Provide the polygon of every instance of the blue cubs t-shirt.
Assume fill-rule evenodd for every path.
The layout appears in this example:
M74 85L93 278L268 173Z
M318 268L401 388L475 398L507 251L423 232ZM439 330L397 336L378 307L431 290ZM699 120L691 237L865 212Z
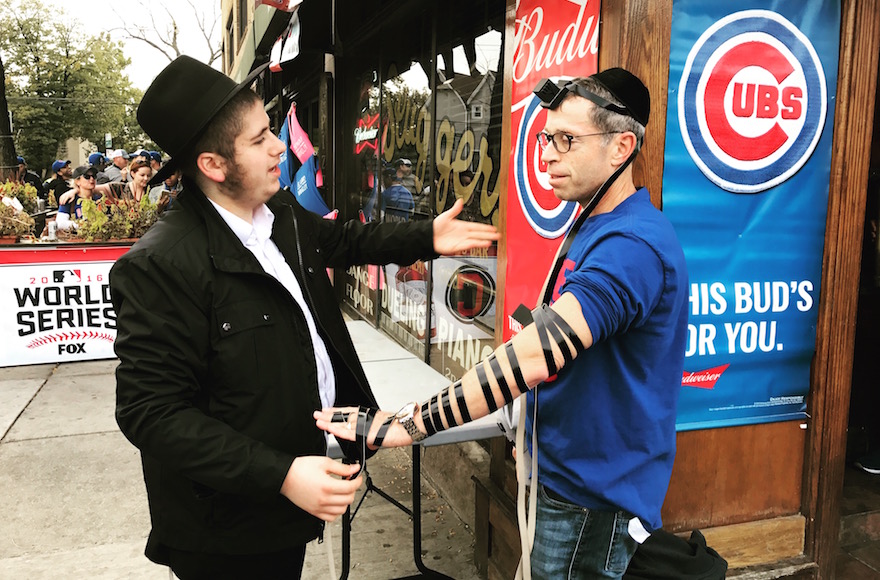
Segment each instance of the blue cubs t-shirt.
M555 379L538 387L538 482L571 501L593 509L623 509L638 517L649 531L661 527L660 510L667 490L675 453L675 418L682 375L687 327L688 282L684 255L669 220L651 204L649 193L642 188L610 212L588 218L574 240L555 285L554 300L567 291L577 299L593 336L593 345L560 371ZM527 438L531 437L535 390L528 394Z

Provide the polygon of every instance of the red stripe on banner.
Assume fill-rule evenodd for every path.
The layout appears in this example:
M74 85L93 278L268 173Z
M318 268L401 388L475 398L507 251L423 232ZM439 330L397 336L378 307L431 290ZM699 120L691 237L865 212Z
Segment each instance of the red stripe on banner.
M0 265L23 264L38 264L84 262L114 261L128 251L132 245L122 245L118 246L79 246L70 248L55 246L24 249L20 247L13 249L0 249Z
M731 364L726 364L703 370L693 372L683 371L682 380L682 386L695 387L705 389L714 389L716 383Z

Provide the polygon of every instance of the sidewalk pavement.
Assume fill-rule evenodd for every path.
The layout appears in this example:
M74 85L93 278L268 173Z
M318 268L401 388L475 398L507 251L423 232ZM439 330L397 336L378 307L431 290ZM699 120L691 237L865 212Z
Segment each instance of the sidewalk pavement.
M114 420L115 360L99 361L0 368L0 539L0 578L54 579L65 578L162 580L169 578L169 569L152 564L142 555L150 524L138 451L121 434ZM412 523L408 516L376 494L369 495L353 522L350 579L386 580L417 573L412 554ZM422 477L423 560L426 565L458 580L476 580L480 577L473 565L473 534L429 483ZM380 451L367 465L376 485L406 505L411 506L411 463L408 449ZM363 360L370 359L378 376L389 376L386 370L411 355L374 329L357 326L356 346ZM303 579L330 579L327 544L311 543L308 547ZM338 519L330 528L337 574L341 574L341 527Z

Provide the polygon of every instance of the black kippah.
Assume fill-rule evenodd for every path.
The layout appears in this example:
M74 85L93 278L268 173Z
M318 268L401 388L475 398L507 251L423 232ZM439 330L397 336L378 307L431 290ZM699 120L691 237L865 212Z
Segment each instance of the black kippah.
M618 101L622 103L632 117L644 126L647 125L650 113L650 95L648 90L638 78L627 70L620 68L612 68L595 74L590 77L610 92Z

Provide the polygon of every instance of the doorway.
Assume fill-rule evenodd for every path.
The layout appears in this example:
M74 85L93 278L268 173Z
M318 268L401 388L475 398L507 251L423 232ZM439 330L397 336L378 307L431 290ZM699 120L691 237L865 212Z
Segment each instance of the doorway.
M841 506L840 546L843 552L864 562L860 554L870 560L880 556L880 490L880 360L877 355L880 351L880 99L875 104L873 136L866 203L852 376L850 406L846 452L846 466Z

